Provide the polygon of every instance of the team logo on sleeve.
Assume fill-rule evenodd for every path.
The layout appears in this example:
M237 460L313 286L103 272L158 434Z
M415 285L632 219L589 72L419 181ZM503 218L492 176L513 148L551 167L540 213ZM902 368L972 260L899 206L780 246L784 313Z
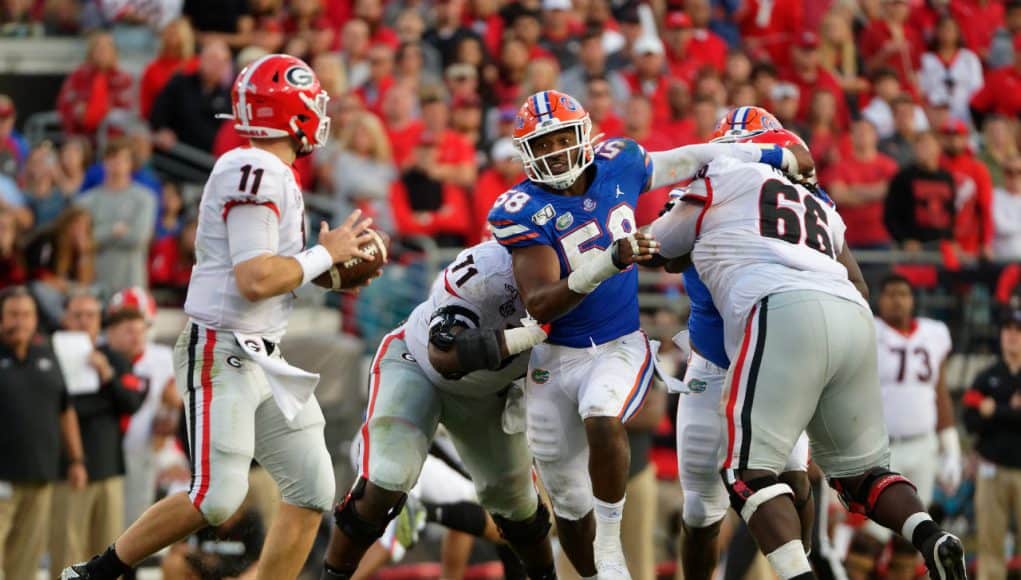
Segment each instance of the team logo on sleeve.
M548 204L531 216L531 221L538 226L543 226L545 225L556 216L556 212L552 204Z
M550 371L545 369L537 368L532 371L531 377L532 381L536 384L544 384L548 382L550 378Z
M573 215L569 212L568 212L558 217L555 223L556 230L563 230L569 228L573 223Z

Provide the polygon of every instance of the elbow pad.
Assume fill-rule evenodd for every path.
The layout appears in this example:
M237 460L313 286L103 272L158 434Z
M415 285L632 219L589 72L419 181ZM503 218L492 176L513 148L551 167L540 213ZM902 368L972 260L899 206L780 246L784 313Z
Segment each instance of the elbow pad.
M429 342L440 350L446 352L453 350L455 343L455 337L452 332L455 326L469 328L478 327L480 320L476 313L465 307L456 305L448 305L438 309L432 314L429 324Z
M468 373L482 369L495 370L499 369L502 363L498 333L496 329L481 329L474 328L465 330L454 336L454 345L456 349L459 364L463 373Z

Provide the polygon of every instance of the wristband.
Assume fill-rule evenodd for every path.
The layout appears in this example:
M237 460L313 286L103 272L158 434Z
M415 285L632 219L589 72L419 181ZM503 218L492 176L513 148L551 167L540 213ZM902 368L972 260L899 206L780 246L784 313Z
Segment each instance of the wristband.
M954 427L946 427L938 432L938 436L942 452L949 457L959 458L961 454L960 443L957 431Z
M760 152L760 162L771 166L778 169L782 169L784 160L783 148L777 145L774 145L768 148L764 147Z
M333 260L328 250L323 245L316 245L293 256L298 262L302 268L303 274L301 285L305 285L328 270L333 266Z
M568 276L568 286L571 291L580 294L588 294L594 291L600 283L621 271L613 262L614 245L610 249L599 252L594 256L586 260L582 265Z
M525 351L545 341L547 337L547 333L540 327L536 325L512 328L504 331L505 344L508 352L508 356L512 356Z

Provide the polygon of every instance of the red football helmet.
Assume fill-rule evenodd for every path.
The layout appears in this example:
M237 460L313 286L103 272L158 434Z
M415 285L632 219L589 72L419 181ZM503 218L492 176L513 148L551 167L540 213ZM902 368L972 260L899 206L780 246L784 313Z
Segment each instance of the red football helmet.
M307 154L324 145L329 136L330 120L326 112L329 96L322 88L313 70L303 61L292 56L281 54L271 54L258 59L242 70L235 81L232 93L233 115L223 116L236 120L234 128L240 135L253 139L291 137L297 142L299 154Z
M521 155L527 177L532 181L558 189L570 187L594 160L594 150L591 141L591 121L587 112L578 101L569 95L553 90L537 92L528 98L517 113L513 134L513 141ZM549 153L535 154L532 148L532 139L564 128L573 128L576 139L575 145ZM568 169L555 174L549 164L552 157L567 153Z
M111 315L121 310L128 309L134 309L139 311L143 316L146 322L151 324L156 316L157 307L155 301L152 297L144 288L138 287L131 287L119 291L111 297L107 306L107 316Z
M735 136L726 140L726 142L743 143L773 144L782 147L786 147L795 144L800 145L808 149L807 144L795 133L789 130L781 128L757 132L753 134L744 136Z
M726 114L717 124L711 138L711 142L730 141L736 138L747 137L770 130L783 129L782 125L776 117L763 108L759 107L746 106L733 109Z

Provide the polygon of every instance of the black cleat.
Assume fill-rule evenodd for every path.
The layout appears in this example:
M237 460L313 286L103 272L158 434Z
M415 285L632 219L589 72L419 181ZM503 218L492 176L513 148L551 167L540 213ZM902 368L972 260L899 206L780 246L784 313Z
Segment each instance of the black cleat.
M86 561L69 566L63 570L58 580L92 580L96 577L89 572ZM100 557L97 556L92 559L92 562Z
M954 535L944 531L930 538L923 546L922 552L931 580L967 580L967 576L964 557L964 549L960 540Z

